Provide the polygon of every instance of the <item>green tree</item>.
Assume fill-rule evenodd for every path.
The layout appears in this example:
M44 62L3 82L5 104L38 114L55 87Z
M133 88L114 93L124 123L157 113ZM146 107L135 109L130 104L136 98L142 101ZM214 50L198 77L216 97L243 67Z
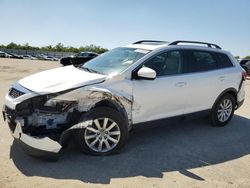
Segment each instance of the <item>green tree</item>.
M78 47L80 48L77 48L70 46L65 47L62 43L58 43L58 44L54 46L50 45L41 47L30 46L29 43L26 43L22 45L12 42L7 45L0 45L0 48L14 49L29 50L37 50L53 52L69 52L76 53L80 52L89 51L95 52L100 54L105 52L109 50L108 49L100 47L101 46L92 45L94 44Z
M63 52L65 49L63 44L59 43L54 47L56 52Z
M68 48L67 46L67 50L66 48L67 52L71 52L78 53L79 51L79 49L71 46L69 46Z
M25 43L22 48L25 50L33 50L33 48L31 46L30 47L28 43Z
M40 48L40 50L45 51L55 51L52 45L47 45L49 46L44 46Z
M6 48L11 49L19 49L19 46L21 46L16 44L12 42L10 43L6 46Z

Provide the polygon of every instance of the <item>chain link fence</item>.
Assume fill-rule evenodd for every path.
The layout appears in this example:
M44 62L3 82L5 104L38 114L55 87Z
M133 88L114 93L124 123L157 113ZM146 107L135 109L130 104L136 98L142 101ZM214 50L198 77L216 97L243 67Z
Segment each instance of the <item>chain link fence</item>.
M31 56L43 55L41 54L48 56L52 56L58 58L60 58L70 56L75 54L76 53L64 52L55 52L41 51L27 50L11 49L0 48L0 52L1 51L8 53L13 53L19 55L33 55Z

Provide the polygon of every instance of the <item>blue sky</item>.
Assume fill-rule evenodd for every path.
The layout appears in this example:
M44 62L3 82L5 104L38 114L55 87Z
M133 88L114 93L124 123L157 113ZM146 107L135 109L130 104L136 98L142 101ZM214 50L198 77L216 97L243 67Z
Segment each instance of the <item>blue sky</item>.
M163 0L125 0L121 1L115 0L72 0L68 1L60 0L0 0L0 44L7 44L11 42L19 43L23 44L27 42L31 45L39 46L54 45L60 42L67 46L68 45L77 47L89 44L96 44L110 49L119 46L128 44L141 39L152 39L172 41L181 39L190 40L196 40L216 43L233 53L233 55L239 55L243 57L250 54L250 0Z

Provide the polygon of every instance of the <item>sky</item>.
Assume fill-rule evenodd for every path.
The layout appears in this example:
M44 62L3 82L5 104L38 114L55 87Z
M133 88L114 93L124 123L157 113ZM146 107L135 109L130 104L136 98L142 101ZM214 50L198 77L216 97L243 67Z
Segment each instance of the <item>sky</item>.
M235 55L243 57L250 55L250 0L122 0L52 0L0 0L0 44L7 44L11 42L22 44L28 43L34 46L38 46L55 45L60 42L66 46L72 46L77 47L92 44L98 45L110 49L144 39L173 41L176 40L193 40L209 42L218 44L224 49L231 51Z

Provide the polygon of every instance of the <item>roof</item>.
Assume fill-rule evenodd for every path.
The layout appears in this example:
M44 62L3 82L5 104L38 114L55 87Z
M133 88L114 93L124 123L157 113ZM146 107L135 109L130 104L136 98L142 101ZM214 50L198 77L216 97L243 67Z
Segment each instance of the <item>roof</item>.
M148 50L154 50L162 48L170 49L168 48L181 49L194 49L216 51L223 51L218 45L210 43L194 41L175 41L171 43L164 41L154 41L146 40L142 41L139 41L129 45L123 47L136 48ZM182 43L184 44L178 44L180 43ZM188 44L185 44L183 43L187 43ZM206 45L208 46L203 46Z
M153 44L155 45L145 44L129 44L131 45L127 45L123 47L134 48L136 48L148 50L154 50L158 48L165 47L169 46L166 44L161 44L157 45Z

